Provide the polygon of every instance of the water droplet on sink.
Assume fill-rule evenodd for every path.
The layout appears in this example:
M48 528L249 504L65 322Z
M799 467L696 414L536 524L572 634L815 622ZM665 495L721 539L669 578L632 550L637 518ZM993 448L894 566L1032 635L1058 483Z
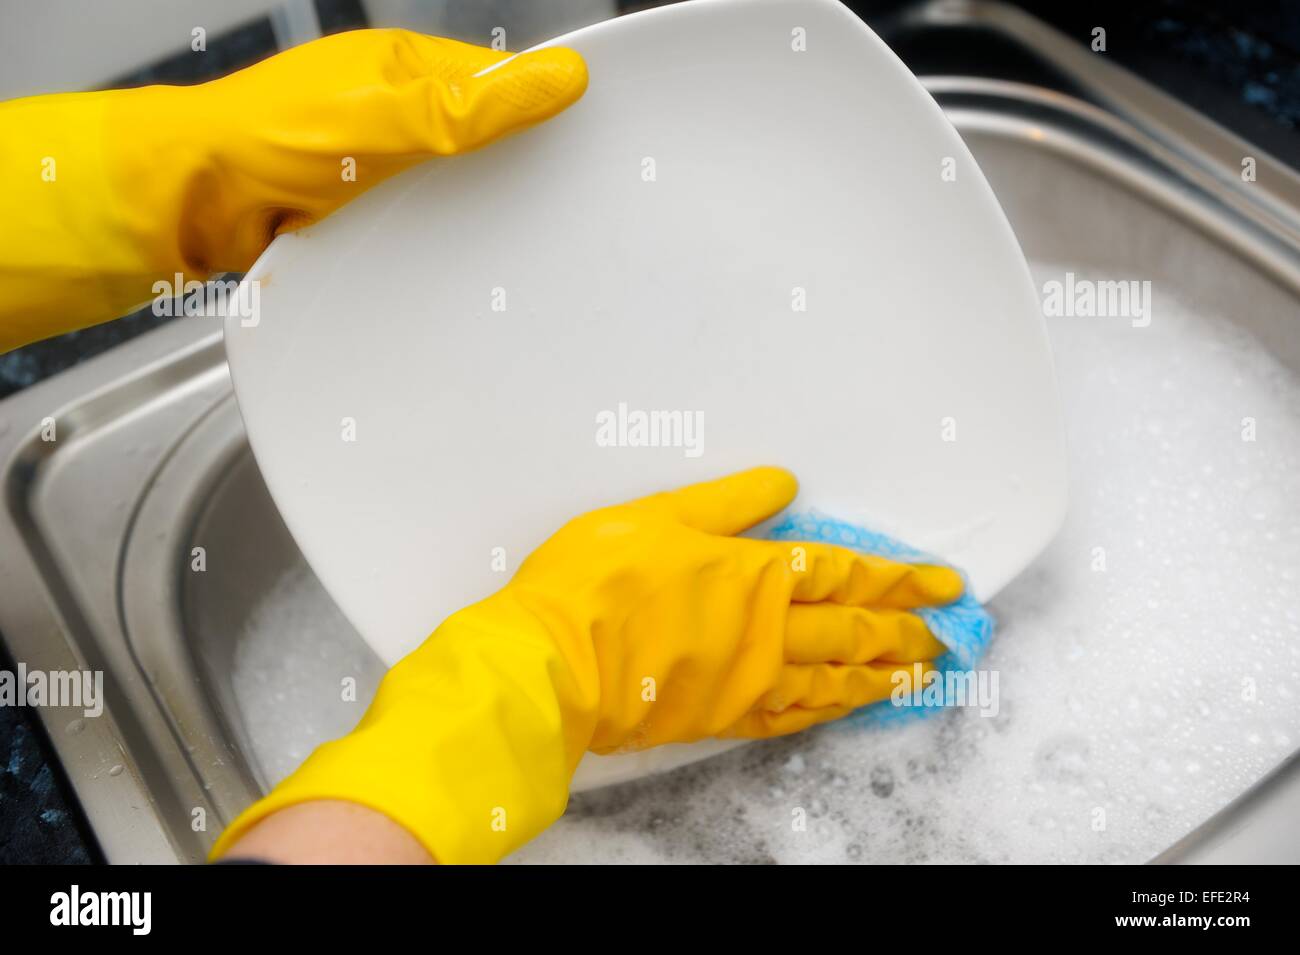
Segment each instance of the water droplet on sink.
M121 775L124 770L123 764L115 764L110 768L109 773L110 776L115 777Z

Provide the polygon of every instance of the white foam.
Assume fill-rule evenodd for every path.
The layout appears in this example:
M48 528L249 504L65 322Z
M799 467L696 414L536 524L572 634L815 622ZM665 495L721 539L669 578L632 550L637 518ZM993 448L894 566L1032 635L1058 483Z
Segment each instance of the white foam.
M1157 289L1155 317L1146 329L1122 319L1062 318L1049 321L1071 441L1071 507L1065 528L1046 554L993 603L1001 625L986 664L1000 671L1001 713L989 719L968 708L881 732L832 727L786 740L761 743L664 777L577 797L563 821L515 857L521 861L1141 862L1158 853L1236 796L1300 745L1300 587L1300 379L1230 323L1203 318ZM1242 441L1242 418L1257 420L1257 441ZM1105 572L1092 570L1095 546L1105 548ZM1039 286L1065 269L1036 267ZM796 809L807 814L806 831L794 831Z
M299 564L278 581L253 609L236 644L232 673L233 688L252 744L253 756L267 783L274 784L294 770L319 743L345 734L356 724L373 695L383 667L330 600L305 564ZM356 680L356 696L353 702L344 698L344 679Z
M1000 715L990 719L964 709L884 732L832 727L748 747L668 775L575 797L566 818L514 857L518 862L735 861L1136 862L1150 858L1212 814L1300 745L1300 613L1297 609L1300 518L1300 380L1247 335L1222 320L1201 317L1157 288L1155 319L1144 329L1120 319L1064 318L1049 320L1071 438L1072 500L1067 525L1047 553L994 602L1001 627L986 664L1000 671ZM360 708L337 704L339 676L374 666L345 623L306 580L290 579L253 615L236 659L236 690L252 725L256 753L272 778L283 776L317 741L350 728ZM1242 441L1242 418L1257 420L1257 441ZM1097 547L1105 548L1105 572L1092 570ZM1039 280L1061 276L1061 268L1039 267ZM794 831L797 811L807 814L806 830Z

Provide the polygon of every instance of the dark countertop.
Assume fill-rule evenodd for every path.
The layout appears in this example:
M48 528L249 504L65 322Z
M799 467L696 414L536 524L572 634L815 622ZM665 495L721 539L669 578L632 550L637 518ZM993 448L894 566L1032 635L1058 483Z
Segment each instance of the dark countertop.
M1300 169L1300 5L1240 3L1221 4L1195 0L1139 0L1112 8L1094 3L1067 3L1062 0L1023 0L1018 4L1086 44L1095 25L1107 28L1109 57L1292 165ZM0 863L41 862L83 863L101 858L33 713L0 706ZM0 356L0 399L165 322L144 310L122 320L56 338ZM209 41L209 56L200 62L182 54L121 79L120 87L155 82L195 82L248 64L273 51L274 40L266 21L257 21ZM941 54L951 64L953 51L908 45L906 36L895 42L888 32L891 18L904 4L897 1L849 0L849 4L882 33L916 72L926 73L927 61ZM366 25L357 0L316 0L327 32ZM1014 72L1015 63L970 63L979 74ZM0 649L0 668L12 670L14 665ZM643 2L623 2L624 10L656 5Z
M98 851L56 762L48 759L49 749L34 715L23 709L0 706L0 863L53 863L82 864L99 860ZM0 668L13 671L13 661L0 649Z

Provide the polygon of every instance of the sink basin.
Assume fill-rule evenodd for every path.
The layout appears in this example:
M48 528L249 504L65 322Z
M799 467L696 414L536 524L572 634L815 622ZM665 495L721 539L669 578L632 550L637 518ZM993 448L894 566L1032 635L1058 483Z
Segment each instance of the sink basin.
M273 506L246 443L215 322L185 318L0 403L0 449L6 501L0 513L0 630L12 655L34 669L104 669L108 701L102 718L44 708L42 718L110 862L200 861L223 825L322 740L346 731L359 718L383 670L314 579ZM926 82L974 152L1041 279L1066 271L1153 280L1203 319L1233 322L1288 375L1300 374L1300 179L1261 155L1258 182L1242 182L1239 161L1251 148L1106 65L1088 72L1104 79L1085 99L1037 86L962 77L930 77ZM682 807L703 787L782 789L802 769L845 749L833 730L749 747L671 775L579 800L570 818L546 836L531 858L620 858L646 851L658 806ZM1215 804L1196 807L1196 821L1140 857L1167 861L1300 861L1300 743L1275 742L1231 782L1213 788ZM700 858L781 858L774 847L734 849L764 825L751 818L721 849L695 836ZM1004 10L997 28L1039 49L1060 42L1029 20ZM1058 781L1083 754L1065 738L1037 758ZM49 414L59 422L58 441L41 442L38 425ZM875 795L903 784L898 775L878 778L864 775ZM874 858L865 836L851 841L848 858ZM1072 48L1059 48L1055 60L1068 68ZM1027 613L1027 597L1003 612ZM1005 687L1009 703L1029 690ZM1030 571L1023 593L1042 585ZM595 849L601 836L616 850Z

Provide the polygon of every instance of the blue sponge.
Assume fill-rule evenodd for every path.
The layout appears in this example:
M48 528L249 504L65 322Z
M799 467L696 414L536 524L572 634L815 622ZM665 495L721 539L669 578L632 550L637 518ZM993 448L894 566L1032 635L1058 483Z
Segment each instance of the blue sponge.
M842 546L866 554L876 555L900 562L938 564L943 562L885 534L812 511L788 514L768 532L768 539L795 542L822 542ZM916 613L925 621L930 630L949 650L934 663L942 674L972 671L994 635L994 619L967 591L954 603L942 607L917 609ZM885 725L927 714L943 707L927 706L896 706L888 699L861 709L844 720L857 725ZM943 681L944 705L951 702L948 697L949 679Z

